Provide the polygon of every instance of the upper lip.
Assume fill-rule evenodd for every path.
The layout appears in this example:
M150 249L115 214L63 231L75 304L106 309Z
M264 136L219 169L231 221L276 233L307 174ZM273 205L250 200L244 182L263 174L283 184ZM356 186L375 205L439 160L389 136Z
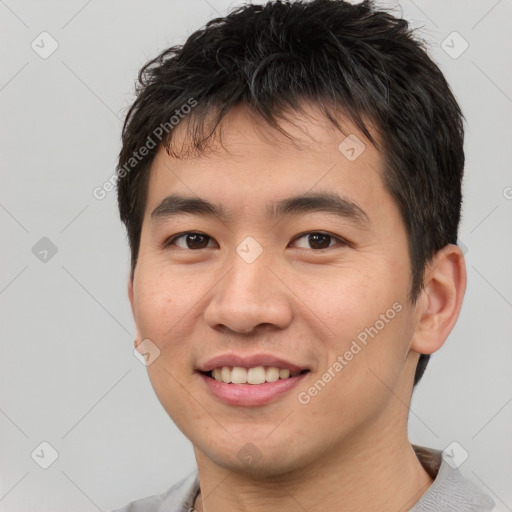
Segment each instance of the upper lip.
M216 368L229 367L238 367L251 368L259 366L274 367L281 369L288 369L292 372L300 372L304 370L308 370L308 368L291 362L283 358L270 354L255 354L249 355L227 354L221 354L207 360L206 362L198 366L198 370L202 372L208 372Z

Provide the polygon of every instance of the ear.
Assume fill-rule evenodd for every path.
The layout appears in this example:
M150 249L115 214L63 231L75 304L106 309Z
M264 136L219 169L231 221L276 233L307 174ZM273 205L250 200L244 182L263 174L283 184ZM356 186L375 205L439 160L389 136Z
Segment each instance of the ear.
M418 318L410 349L421 354L430 354L441 348L454 326L459 315L466 287L467 277L464 256L460 248L452 243L439 250L425 270L424 287L417 302Z
M128 295L136 330L136 333L134 343L134 349L141 341L141 339L137 324L134 301L134 291L133 272L130 276L128 283Z

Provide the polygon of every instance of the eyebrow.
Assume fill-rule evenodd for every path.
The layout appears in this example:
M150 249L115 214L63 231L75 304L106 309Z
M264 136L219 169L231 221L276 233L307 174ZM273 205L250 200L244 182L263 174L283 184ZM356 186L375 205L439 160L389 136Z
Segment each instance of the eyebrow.
M363 229L369 228L370 222L368 216L362 208L352 201L332 192L317 192L304 194L283 199L267 205L266 215L271 218L319 212L334 214L344 219L351 221ZM151 214L152 220L156 221L171 218L183 214L190 214L208 217L217 217L223 221L229 222L230 217L223 206L197 197L189 197L173 194L164 198Z

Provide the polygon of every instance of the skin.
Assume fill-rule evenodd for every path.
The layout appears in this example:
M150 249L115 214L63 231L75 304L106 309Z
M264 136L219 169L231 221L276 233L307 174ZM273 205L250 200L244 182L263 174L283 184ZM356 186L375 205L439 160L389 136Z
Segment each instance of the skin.
M193 445L202 489L194 508L211 512L280 510L395 511L411 509L432 482L415 455L407 436L408 407L419 353L433 353L442 346L458 317L466 284L465 260L459 248L450 244L437 253L425 271L424 289L414 306L409 300L411 277L406 231L397 206L382 183L383 157L347 119L342 122L346 133L356 134L367 148L352 162L337 149L346 136L335 129L312 108L281 125L295 140L295 144L250 114L245 107L235 107L222 122L222 146L217 137L205 153L181 159L171 157L161 148L151 168L138 262L128 290L137 332L135 344L149 338L161 352L148 369L149 379L164 409ZM239 407L225 404L212 395L195 369L212 356L228 352L249 354L270 352L311 370L296 388L269 405L254 407ZM365 227L330 213L318 212L269 219L264 215L267 203L295 195L322 191L335 192L360 206L370 222ZM396 302L403 307L306 406L298 401L297 394L311 387L351 345L361 331L373 325ZM230 216L223 221L190 214L155 221L150 214L170 193L202 198L223 205ZM251 235L264 250L250 265L236 253L237 245ZM186 231L207 234L201 249L188 248L185 236L166 246L165 242ZM254 445L259 460L250 464L237 455L247 442ZM321 232L332 236L324 250L309 242L307 234ZM174 141L186 141L186 132L178 125Z

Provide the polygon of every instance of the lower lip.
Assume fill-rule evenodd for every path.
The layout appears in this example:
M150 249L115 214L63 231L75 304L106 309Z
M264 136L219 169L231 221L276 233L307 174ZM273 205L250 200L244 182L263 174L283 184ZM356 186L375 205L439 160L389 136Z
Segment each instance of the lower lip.
M213 395L222 401L231 405L247 407L265 405L296 387L309 372L293 377L272 382L266 382L262 384L255 385L249 384L229 384L218 381L204 374L200 373L199 374Z

